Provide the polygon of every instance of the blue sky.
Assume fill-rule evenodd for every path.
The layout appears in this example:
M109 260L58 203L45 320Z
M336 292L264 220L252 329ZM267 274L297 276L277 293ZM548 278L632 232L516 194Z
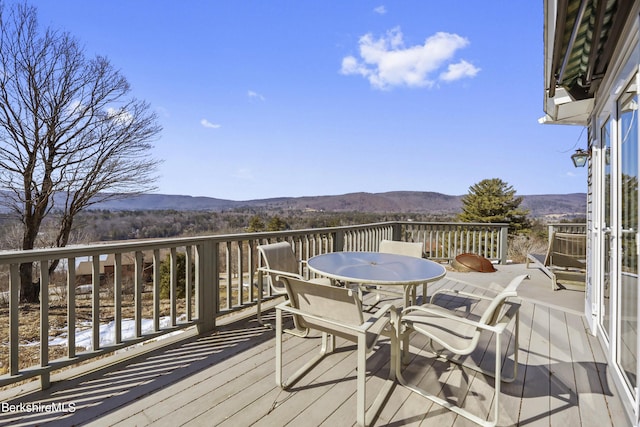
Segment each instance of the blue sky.
M543 2L486 0L450 1L405 0L400 2L272 0L237 1L115 0L34 0L41 24L70 32L84 45L88 56L103 55L129 79L134 97L148 101L157 113L163 131L151 155L162 160L157 192L242 200L290 196L336 195L354 192L433 191L453 195L466 194L470 186L486 178L500 178L513 186L520 195L586 192L586 169L575 169L569 157L576 148L586 148L586 131L580 127L537 124L543 114Z

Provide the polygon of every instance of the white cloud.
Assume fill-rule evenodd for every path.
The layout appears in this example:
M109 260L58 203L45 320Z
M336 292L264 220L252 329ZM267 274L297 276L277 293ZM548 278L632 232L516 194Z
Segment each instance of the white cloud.
M206 119L202 119L200 122L200 123L203 127L208 128L217 129L221 127L221 125L212 123Z
M254 91L250 90L249 90L247 94L250 99L257 99L263 101L265 101L265 97L262 95Z
M464 60L462 60L455 64L449 64L447 69L448 70L440 74L440 80L447 81L447 82L452 81L458 80L465 77L473 77L481 70Z
M379 7L374 8L374 12L378 14L383 15L387 13L387 11L384 5L377 6Z
M374 39L373 35L369 33L361 37L359 41L359 51L360 59L353 56L344 57L342 62L341 73L347 75L360 75L368 79L371 85L379 89L386 89L397 86L418 87L431 87L439 81L451 82L463 78L473 77L479 72L479 68L464 60L460 60L456 63L450 63L457 51L467 46L469 42L466 38L452 33L439 32L427 38L423 45L417 45L408 47L404 45L403 34L399 28L394 28L378 39ZM446 71L441 71L439 75L435 73L446 67Z

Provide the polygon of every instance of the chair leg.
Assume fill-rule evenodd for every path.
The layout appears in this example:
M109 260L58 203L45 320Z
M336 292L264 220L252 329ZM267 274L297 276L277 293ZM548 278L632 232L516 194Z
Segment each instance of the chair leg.
M366 335L362 334L358 337L357 350L357 391L356 414L356 419L359 426L366 426L366 380Z
M487 425L492 426L496 426L499 415L499 405L501 386L501 376L502 358L500 350L501 336L503 334L495 334L496 343L495 358L494 395L494 414L493 421L487 421Z
M276 361L275 371L275 375L276 385L282 387L283 383L282 378L282 310L276 308L276 341L275 345L276 355L275 361Z
M359 337L357 355L358 360L357 365L357 402L356 406L357 414L357 424L360 426L368 426L372 425L384 405L395 388L396 382L397 350L395 331L390 338L391 339L389 372L388 376L370 407L366 410L366 365L367 357L366 336L362 335Z
M335 346L335 337L331 336L330 339L328 334L324 332L322 334L322 342L319 353L313 357L308 361L293 374L284 381L282 379L282 347L281 343L282 337L282 325L281 314L276 319L277 323L276 338L276 379L277 385L286 390L296 383L303 376L314 367L326 356L330 353Z
M270 324L264 322L261 315L261 308L263 288L263 275L258 271L258 284L257 301L256 305L257 317L257 321L259 324L268 328L273 328Z
M452 403L435 395L430 394L414 385L408 383L406 379L403 376L401 370L396 373L398 383L413 392L457 414L470 420L471 421L484 427L492 427L496 425L496 420L492 421L487 421ZM495 412L496 416L500 411L496 407ZM499 388L497 392L499 394ZM496 406L498 403L496 400Z
M513 382L517 376L518 355L519 347L519 309L515 315L514 335L513 339L514 359L514 364L513 377L509 378L502 377L502 367L501 338L502 334L496 332L495 337L496 346L495 349L495 372L490 372L479 368L469 367L467 368L477 371L494 378L494 409L493 420L486 420L460 407L455 405L450 402L435 395L430 394L416 386L409 383L404 377L402 373L402 364L408 356L402 353L408 353L408 337L411 331L409 330L398 332L398 338L395 344L399 353L395 363L395 376L399 384L439 405L444 407L459 415L464 417L481 426L486 427L492 427L496 425L499 417L500 407L501 382ZM462 366L466 366L456 360L448 359L447 360ZM445 356L435 353L440 358ZM401 325L396 325L399 331Z

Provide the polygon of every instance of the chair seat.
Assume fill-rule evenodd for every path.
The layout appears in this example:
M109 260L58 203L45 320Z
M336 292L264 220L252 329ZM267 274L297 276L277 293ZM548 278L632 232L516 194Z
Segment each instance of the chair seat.
M474 325L466 324L454 319L442 316L447 315L455 314L461 318L467 317L461 313L457 313L434 304L424 304L423 307L441 315L418 312L413 312L402 317L403 323L414 330L435 340L449 350L458 354L465 351L470 345L477 329Z

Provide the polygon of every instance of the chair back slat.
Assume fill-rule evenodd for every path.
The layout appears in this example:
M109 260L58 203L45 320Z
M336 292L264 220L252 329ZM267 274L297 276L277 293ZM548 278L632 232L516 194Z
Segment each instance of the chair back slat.
M271 270L286 272L301 278L298 267L298 262L292 247L289 242L279 242L271 244L259 245L257 248L262 257L265 267ZM281 280L278 280L274 274L268 274L269 285L276 291L284 292L284 285Z
M403 255L412 256L412 257L421 258L423 257L423 244L420 242L407 242L387 240L381 240L379 247L379 252L384 253Z
M581 269L585 268L586 250L586 234L561 233L557 232L553 235L549 257L549 264L552 265L567 268L576 268Z
M342 324L354 326L358 326L364 323L361 304L356 292L349 289L313 283L293 278L285 277L281 277L284 283L290 300L293 307L303 312L316 316L320 316ZM306 328L312 326L308 323L316 323L297 315L299 325Z

